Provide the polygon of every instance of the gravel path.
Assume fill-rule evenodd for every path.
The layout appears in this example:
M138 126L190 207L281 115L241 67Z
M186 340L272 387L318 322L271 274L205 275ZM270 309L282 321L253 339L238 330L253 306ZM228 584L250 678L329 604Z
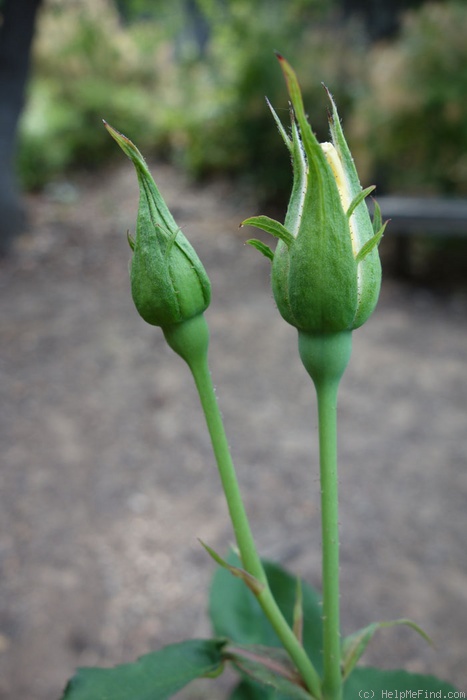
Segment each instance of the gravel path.
M222 553L233 539L197 398L185 365L164 345L160 331L147 326L135 312L128 290L126 229L134 227L137 191L131 164L69 183L28 199L33 231L0 268L0 450L0 699L55 700L77 665L112 664L131 659L165 643L210 634L205 610L207 588L214 566L197 542L198 536ZM467 323L467 299L460 295L444 298L386 281L375 317L354 335L354 354L340 393L340 467L343 625L346 633L375 620L409 617L420 623L437 643L433 650L410 629L381 631L363 660L367 663L437 674L467 691ZM167 165L152 170L178 221L204 261L213 284L213 302L207 314L212 334L212 369L231 444L259 548L319 587L319 514L316 449L316 413L312 391L297 358L295 332L280 319L270 295L267 260L245 245L237 223L256 212L253 205L224 186L193 188ZM180 692L179 699L221 698L229 677Z

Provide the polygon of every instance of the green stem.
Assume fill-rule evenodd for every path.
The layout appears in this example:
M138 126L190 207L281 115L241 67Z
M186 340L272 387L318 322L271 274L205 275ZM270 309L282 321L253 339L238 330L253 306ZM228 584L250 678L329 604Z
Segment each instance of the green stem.
M337 439L337 396L339 383L350 357L351 347L351 333L313 335L299 332L299 347L301 358L315 385L318 407L320 459L322 545L323 626L323 656L324 672L322 688L324 700L342 700L341 649L340 626L339 583L339 539L338 506Z
M340 645L339 574L339 543L337 453L336 448L337 386L324 382L317 389L320 454L321 508L322 536L323 619L323 643L324 665L323 693L326 700L337 700L342 696L340 660Z
M263 566L257 552L243 502L229 448L208 364L207 354L209 339L208 327L203 316L198 316L182 324L163 329L167 342L187 363L193 375L207 423L217 464L243 566L245 570L259 581L261 590L255 594L264 612L282 643L301 675L310 693L316 698L321 699L321 682L319 676L301 644L286 621L271 592Z

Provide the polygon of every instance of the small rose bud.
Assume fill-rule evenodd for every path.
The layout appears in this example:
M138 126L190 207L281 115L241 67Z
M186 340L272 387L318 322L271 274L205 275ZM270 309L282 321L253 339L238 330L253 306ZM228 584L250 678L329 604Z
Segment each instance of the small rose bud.
M293 108L291 138L286 132L273 110L273 115L292 158L294 176L292 190L284 225L265 216L253 217L242 222L265 230L280 239L274 253L260 241L248 241L272 260L272 287L275 300L283 318L301 331L312 333L333 333L352 330L363 324L374 310L379 294L381 279L381 269L377 246L384 231L378 206L372 224L364 199L375 187L362 190L352 157L343 134L335 105L330 95L331 107L330 126L332 143L319 144L306 118L301 92L295 73L285 59L279 57Z
M193 248L176 224L155 183L140 152L129 139L104 122L106 128L135 166L140 190L140 196L135 238L129 237L129 242L133 252L130 267L131 290L135 305L142 318L150 324L166 328L190 319L203 313L210 303L211 288L209 279L202 264Z

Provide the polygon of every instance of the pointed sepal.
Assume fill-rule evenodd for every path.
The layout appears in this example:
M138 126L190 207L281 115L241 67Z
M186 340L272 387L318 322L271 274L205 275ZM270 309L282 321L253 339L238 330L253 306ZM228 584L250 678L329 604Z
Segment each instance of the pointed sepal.
M135 250L135 246L136 244L135 239L132 235L128 229L127 234L127 240L130 247L133 253Z
M368 195L376 189L375 184L363 190L354 197L347 210L346 215L349 220L356 208Z
M296 74L289 62L280 54L276 52L286 83L294 114L299 126L300 136L309 166L314 169L318 188L326 191L326 195L328 202L333 200L337 206L340 198L335 184L333 175L323 151L308 121L305 110L300 85Z
M376 247L378 246L383 236L388 222L385 222L381 227L377 233L364 244L358 253L356 257L357 264L358 263L362 262L367 255Z
M136 146L132 142L131 140L109 124L103 119L103 124L109 133L119 145L122 150L132 161L135 165L136 169L149 174L148 168L144 158Z
M274 254L271 248L261 241L257 239L250 239L246 241L246 243L257 249L260 252L267 258L272 261L274 257Z
M231 565L210 547L201 540L199 539L200 543L207 552L216 563L230 572L234 576L242 580L253 593L256 596L260 594L265 588L264 584L252 575L242 568Z
M342 652L341 659L343 679L347 678L350 674L367 647L376 632L381 629L401 625L408 626L413 629L425 639L429 644L433 644L431 638L415 623L408 619L398 619L398 620L373 623L345 638L342 644Z
M374 208L372 224L373 230L375 234L380 230L383 224L382 219L381 209L377 201L373 199Z
M270 217L263 215L255 217L251 217L243 221L240 225L242 227L248 225L258 228L272 235L281 240L289 247L294 241L294 237L286 227Z
M280 134L288 150L292 152L292 142L285 130L277 114L273 108L269 100L266 97L266 102L269 108L274 119Z
M297 583L296 594L293 611L293 626L292 628L295 635L299 642L302 643L303 639L303 625L304 621L303 614L303 597L301 579L297 577Z

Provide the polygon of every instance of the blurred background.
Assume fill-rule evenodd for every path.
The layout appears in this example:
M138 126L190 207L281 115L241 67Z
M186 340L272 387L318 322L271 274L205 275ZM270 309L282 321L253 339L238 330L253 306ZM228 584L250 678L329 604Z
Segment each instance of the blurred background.
M57 697L76 665L119 663L184 637L209 635L205 595L213 568L193 538L200 537L222 553L232 537L191 381L156 331L139 321L128 291L126 229L134 230L138 193L132 168L101 125L102 118L133 139L151 164L155 178L180 225L196 247L213 282L214 296L208 313L213 339L213 370L229 435L261 552L286 564L319 588L319 512L315 460L311 477L307 465L315 445L316 419L312 393L295 361L295 335L279 318L270 296L267 261L244 245L238 222L255 213L284 216L291 183L290 159L263 98L267 96L285 124L289 118L286 92L273 50L280 50L298 71L311 123L321 141L327 139L327 100L321 81L333 92L364 187L376 183L378 198L396 197L396 208L381 247L386 272L381 301L372 321L355 335L355 356L342 389L341 450L343 621L346 633L379 618L414 617L439 643L434 652L404 629L380 634L365 659L367 663L437 674L466 690L465 660L467 593L466 520L467 328L467 3L461 0L114 0L0 0L0 442L0 699L49 700ZM224 698L230 678L179 694L187 700ZM413 199L418 227L398 217L401 197Z
M22 189L35 192L79 169L95 168L117 156L104 130L96 128L103 116L136 141L145 153L174 163L195 180L223 175L251 190L260 204L285 206L290 184L288 158L264 102L265 94L287 122L286 95L271 53L279 47L298 70L307 104L313 106L313 127L321 140L327 139L326 100L321 81L330 87L337 102L363 182L376 183L378 194L463 197L467 189L467 48L465 42L467 8L464 1L381 0L175 0L169 3L158 0L22 0L15 3L3 0L5 20L2 30L2 120L0 152L3 184L1 238L4 249L15 232L25 226L18 208L13 208L14 178L3 171L15 169ZM465 270L458 262L467 253L463 236L444 236L415 241L415 267L411 270L439 276L439 266L429 265L443 251L450 256L451 275L464 276ZM27 76L28 54L33 37L32 62L24 112L20 113ZM446 234L438 224L436 234ZM14 133L18 126L17 151Z
M233 0L159 0L44 0L38 17L27 103L20 125L18 165L20 179L25 188L39 188L69 169L100 164L115 152L104 131L94 128L103 114L136 138L146 152L162 155L188 170L194 178L227 171L254 185L263 197L288 196L289 178L276 182L274 162L286 163L281 142L275 138L275 126L264 106L264 94L279 108L284 108L284 89L271 56L274 49L284 50L300 75L306 103L313 106L313 126L323 140L327 134L326 115L321 106L327 104L320 81L332 88L365 181L376 181L381 192L467 195L467 48L465 44L467 9L465 2L322 0Z
M465 196L467 189L467 48L464 40L467 23L466 3L447 0L443 2L356 0L255 0L175 0L171 3L155 0L42 0L23 0L15 3L3 0L5 16L2 71L4 112L15 98L17 108L21 80L25 81L28 46L36 16L31 75L26 92L26 105L20 119L15 167L23 189L38 190L78 168L98 167L117 155L105 132L96 128L102 116L136 141L147 154L165 158L183 169L194 179L227 175L251 189L260 202L286 204L290 182L286 154L264 102L264 94L287 120L285 91L271 56L275 48L284 52L300 74L306 104L313 105L313 127L321 140L327 139L325 96L320 83L328 85L335 96L363 181L378 184L378 194ZM2 158L2 169L11 164L12 158ZM16 61L22 66L9 81ZM15 144L9 132L6 148Z

